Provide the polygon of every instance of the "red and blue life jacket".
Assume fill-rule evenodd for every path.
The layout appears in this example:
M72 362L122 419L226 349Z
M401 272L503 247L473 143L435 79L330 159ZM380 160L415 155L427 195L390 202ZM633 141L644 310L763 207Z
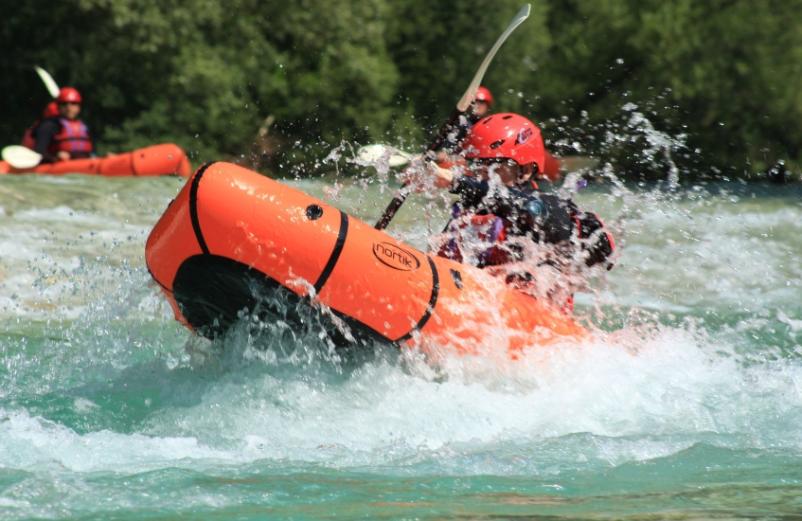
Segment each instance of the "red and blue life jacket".
M93 146L87 126L80 120L69 120L65 118L59 118L60 130L54 137L48 151L54 155L61 151L69 152L72 158L89 157L93 151Z
M526 292L537 284L536 274L526 269L520 271L510 263L522 260L523 250L512 241L508 240L510 236L519 234L520 226L492 213L464 211L459 204L455 204L452 210L452 218L446 228L445 239L439 248L438 255L489 270L505 278L505 282ZM571 242L581 249L585 265L589 267L601 263L610 269L612 265L611 257L615 248L614 239L596 214L579 210L573 203L565 202L564 210L570 227L573 228ZM547 292L547 298L565 312L570 313L573 308L573 296L558 287ZM553 239L546 239L548 243L557 244ZM514 271L504 268L508 264ZM548 234L540 237L547 238Z

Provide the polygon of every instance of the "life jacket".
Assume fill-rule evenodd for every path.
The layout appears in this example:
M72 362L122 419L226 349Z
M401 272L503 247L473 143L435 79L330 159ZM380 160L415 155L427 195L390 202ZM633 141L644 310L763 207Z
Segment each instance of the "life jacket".
M61 151L69 152L72 158L89 157L93 151L92 143L87 126L80 120L69 120L65 118L59 118L60 130L53 138L53 140L49 148L49 152L54 155Z
M452 259L458 262L467 262L478 267L484 267L504 264L511 261L511 254L503 248L503 244L507 237L506 226L503 219L493 214L475 214L463 216L456 215L447 228L448 238L441 246L438 252L438 256Z
M507 224L504 219L493 214L474 214L458 216L452 220L448 228L448 239L440 247L437 255L484 268L495 277L502 278L507 285L534 296L545 298L564 313L569 314L573 312L573 294L560 291L558 287L547 291L539 288L535 275L528 269L522 269L516 262L522 260L522 249L513 241L508 239Z
M535 294L539 292L565 313L573 312L573 294L558 286L538 290L536 276L531 270L514 264L524 258L523 247L510 238L515 226L500 217L489 213L472 214L464 211L456 204L452 211L452 218L446 229L445 242L441 244L437 255L486 269L497 276L504 278L506 284L516 287L522 291ZM580 211L574 204L567 208L574 232L584 255L585 264L589 267L601 263L609 270L612 266L611 257L615 249L614 239L596 213ZM533 191L537 190L537 184L533 182L529 188Z
M473 261L478 262L478 267L506 264L514 259L511 251L506 251L501 244L506 240L508 224L500 217L488 213L470 214L465 212L459 203L455 203L452 207L451 218L443 231L450 237L439 249L438 255L458 261L463 262L462 248L461 243L467 240L475 244L471 245L486 244L487 248L484 252L480 252ZM531 179L517 187L522 191L532 193L539 190L539 185Z

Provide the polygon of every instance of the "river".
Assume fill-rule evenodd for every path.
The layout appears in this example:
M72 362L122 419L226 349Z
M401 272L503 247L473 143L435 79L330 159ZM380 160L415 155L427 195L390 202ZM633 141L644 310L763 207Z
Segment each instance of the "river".
M592 280L592 290L578 296L577 313L600 329L594 341L538 353L514 363L488 362L479 358L454 360L437 370L385 347L361 360L338 360L306 340L277 351L256 349L250 337L233 335L202 361L191 354L196 343L177 321L144 266L144 243L150 229L184 182L179 179L108 179L88 177L0 176L0 519L304 519L327 518L404 519L792 519L802 510L802 189L724 182L663 192L656 187L606 182L578 192L577 202L600 213L615 233L619 247L616 268ZM295 181L297 185L372 223L393 193L379 184L347 180ZM390 227L392 233L419 246L442 225L445 205L414 195Z

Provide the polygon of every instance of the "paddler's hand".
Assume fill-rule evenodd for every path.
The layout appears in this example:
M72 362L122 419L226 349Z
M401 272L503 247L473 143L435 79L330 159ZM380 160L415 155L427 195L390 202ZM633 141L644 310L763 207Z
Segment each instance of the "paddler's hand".
M453 182L454 176L453 172L449 168L444 168L433 162L429 164L430 174L434 181L434 185L439 188L450 188Z
M70 159L71 157L69 152L65 151L59 151L57 154L57 159L60 161L65 161Z
M449 188L453 180L453 174L449 169L441 168L435 162L423 158L412 161L408 167L401 172L400 177L401 181L408 186L412 190L416 192L423 192L433 187L440 188Z

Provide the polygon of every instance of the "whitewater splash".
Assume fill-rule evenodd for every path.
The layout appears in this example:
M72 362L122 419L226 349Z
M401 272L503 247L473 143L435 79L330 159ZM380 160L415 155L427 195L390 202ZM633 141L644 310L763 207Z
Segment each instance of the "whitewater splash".
M802 365L797 361L746 365L728 348L677 328L658 328L645 336L631 333L581 345L567 345L541 352L532 351L520 362L488 364L485 358L461 357L448 360L437 374L411 352L400 362L387 357L341 371L306 371L249 357L249 366L231 361L227 367L166 370L133 366L128 378L155 387L160 395L189 391L188 403L152 404L148 415L131 433L71 428L20 409L3 408L0 415L0 465L11 468L59 467L75 471L111 471L121 466L138 471L176 465L190 467L202 462L224 461L233 464L267 459L322 463L335 466L421 465L446 471L457 461L475 459L469 472L501 474L519 470L503 458L482 459L479 454L508 446L525 447L535 469L559 462L562 456L554 447L561 444L576 458L616 465L629 461L644 461L684 450L705 439L727 446L802 448L802 438L794 427L802 417ZM68 404L76 417L111 414L90 391ZM206 386L201 380L212 377L215 384ZM594 442L583 447L589 435ZM137 402L134 394L125 401Z

